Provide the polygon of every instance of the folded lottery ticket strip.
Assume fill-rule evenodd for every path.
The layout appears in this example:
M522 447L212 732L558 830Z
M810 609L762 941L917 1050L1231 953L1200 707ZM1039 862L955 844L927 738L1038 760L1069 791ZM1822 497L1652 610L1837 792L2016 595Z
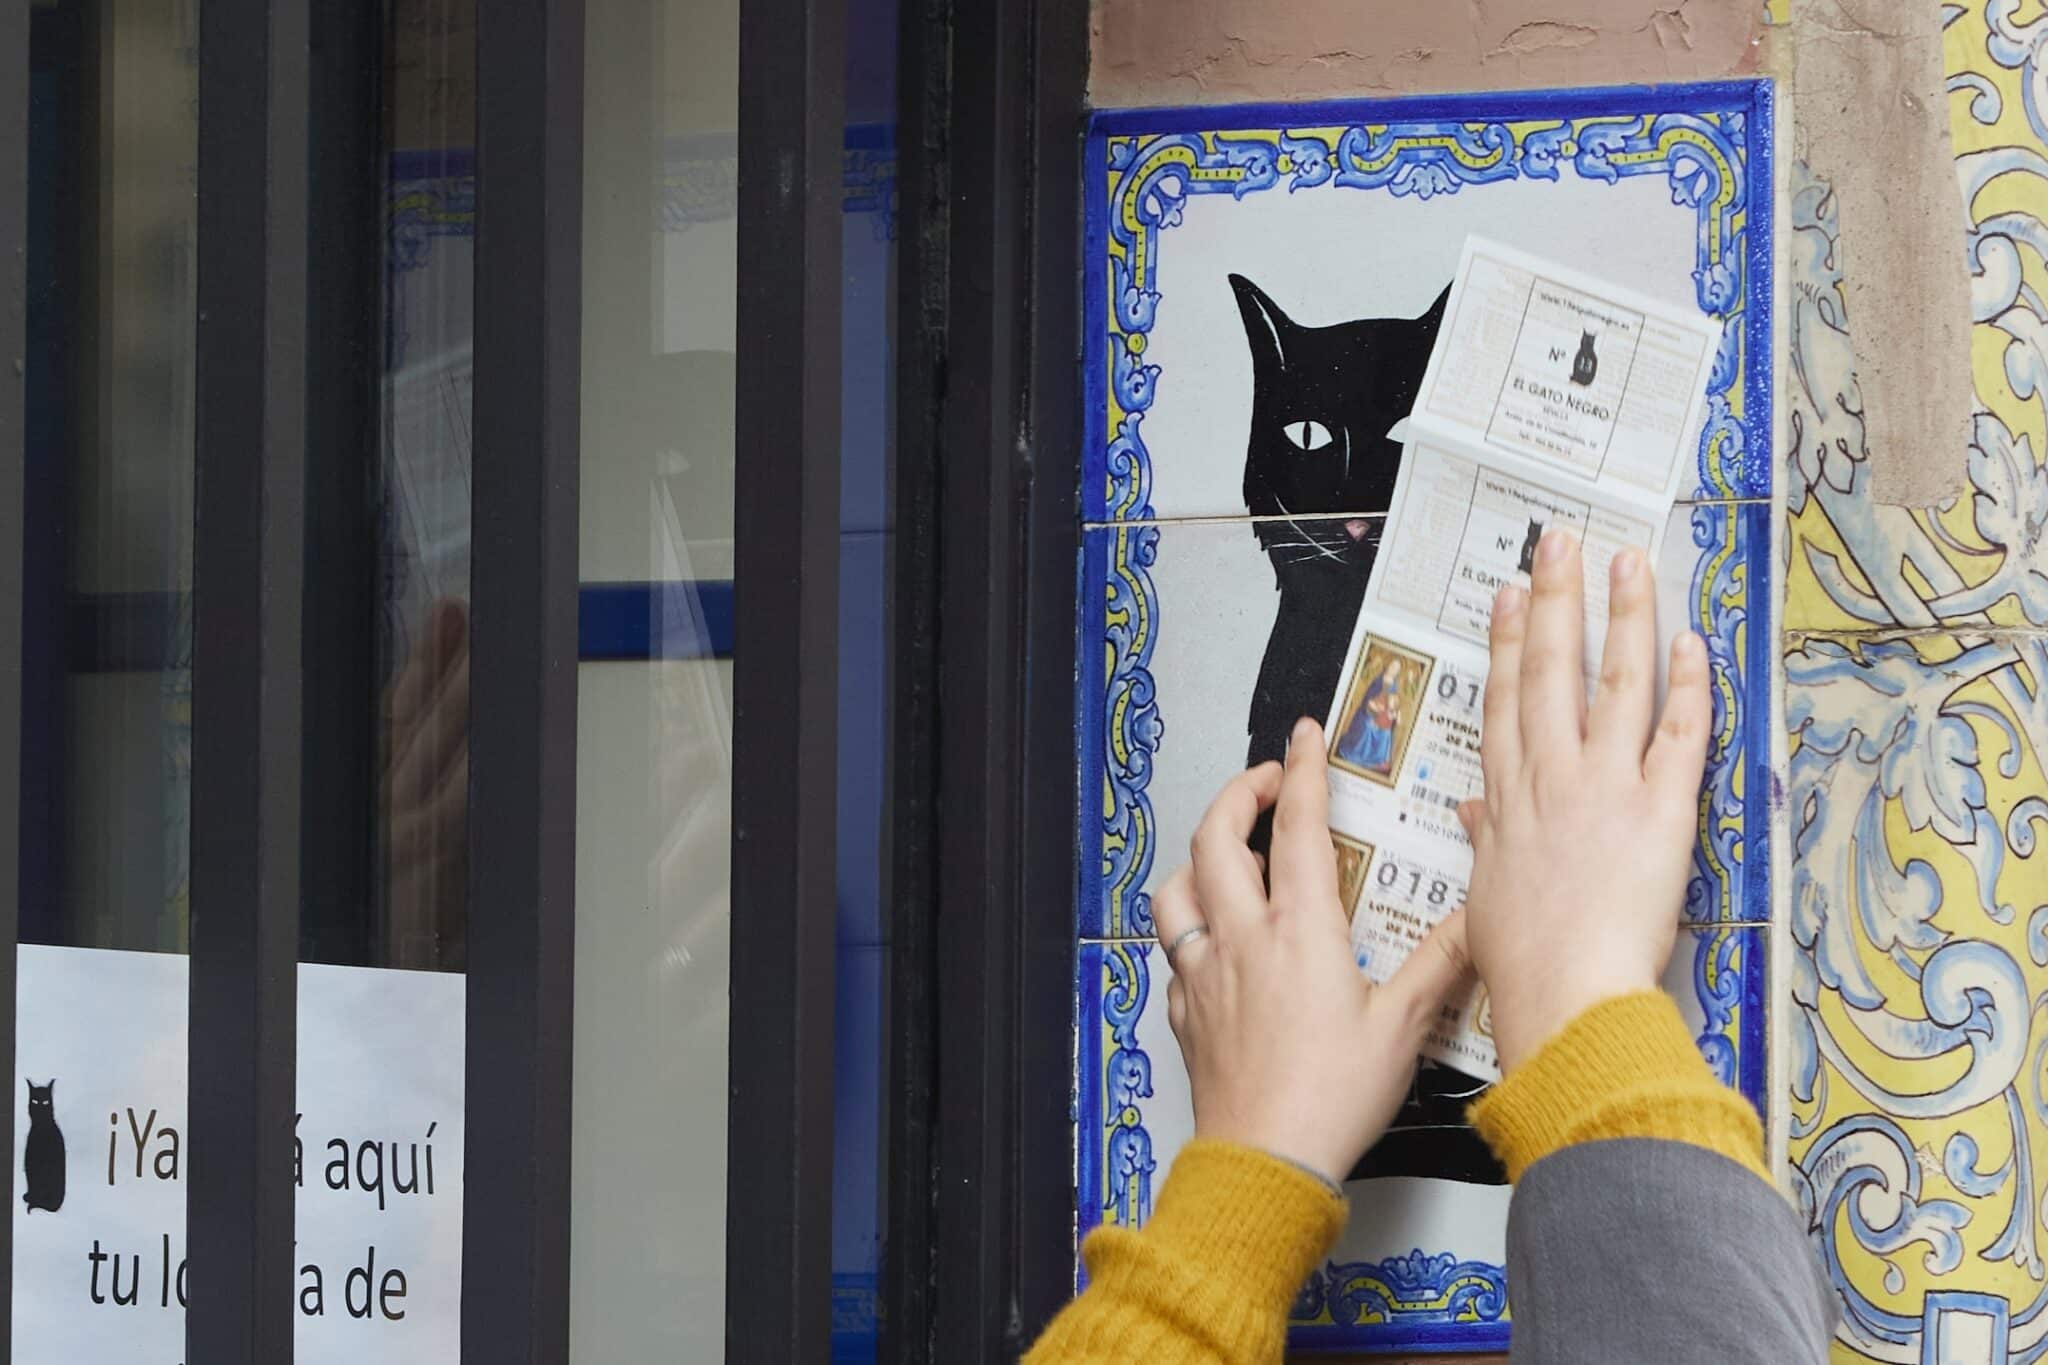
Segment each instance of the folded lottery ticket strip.
M1481 791L1479 752L1489 616L1494 595L1507 583L1527 587L1537 542L1552 527L1571 530L1584 546L1589 686L1604 642L1610 560L1632 546L1654 566L1672 505L1693 465L1708 375L1721 336L1717 320L1475 237L1467 241L1407 434L1388 520L1328 720L1332 833L1354 954L1371 980L1386 981L1433 926L1463 902L1473 856L1455 808ZM1500 1077L1483 987L1447 1007L1425 1044L1424 1056L1484 1081Z

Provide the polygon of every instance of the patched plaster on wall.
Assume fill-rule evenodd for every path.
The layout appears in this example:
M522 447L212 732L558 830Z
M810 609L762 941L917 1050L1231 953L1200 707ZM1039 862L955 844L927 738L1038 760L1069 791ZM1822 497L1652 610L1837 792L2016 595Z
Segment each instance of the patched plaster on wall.
M1793 127L1799 155L1834 190L1839 216L1838 251L1848 332L1853 343L1875 496L1882 502L1915 506L1933 504L1957 491L1958 453L1968 448L1973 398L1970 356L1970 287L1964 245L1968 228L1952 155L1939 6L1932 0L1796 0L1792 7Z
M1307 99L1407 92L1694 80L1722 77L1749 69L1764 16L1763 0L1372 0L1097 0L1094 11L1091 95L1098 107Z

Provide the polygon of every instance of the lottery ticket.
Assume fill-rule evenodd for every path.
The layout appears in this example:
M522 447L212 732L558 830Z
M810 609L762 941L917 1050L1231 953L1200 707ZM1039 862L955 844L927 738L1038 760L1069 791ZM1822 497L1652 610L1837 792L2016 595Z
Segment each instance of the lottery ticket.
M1635 548L1652 564L1699 433L1708 365L1719 346L1718 322L1476 238L1467 244L1406 440L1386 528L1327 723L1332 831L1354 955L1371 980L1386 981L1436 924L1463 902L1473 857L1455 810L1481 791L1480 748L1490 606L1502 585L1528 585L1537 542L1552 527L1572 531L1584 549L1587 678L1592 685L1605 635L1609 566L1615 554ZM1446 1007L1425 1041L1424 1056L1487 1081L1500 1076L1484 991L1478 986Z

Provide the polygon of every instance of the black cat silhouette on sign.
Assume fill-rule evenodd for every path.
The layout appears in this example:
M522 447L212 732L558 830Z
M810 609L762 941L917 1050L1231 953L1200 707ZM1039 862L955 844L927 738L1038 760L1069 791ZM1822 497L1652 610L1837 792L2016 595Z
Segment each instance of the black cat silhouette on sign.
M27 1115L29 1124L24 1149L24 1203L28 1214L40 1210L54 1213L62 1208L66 1191L66 1153L64 1137L54 1114L54 1087L56 1083L54 1078L40 1086L28 1079Z
M1592 385L1597 375L1598 361L1594 348L1595 334L1591 332L1582 332L1580 343L1573 360L1570 378L1572 384L1583 387Z

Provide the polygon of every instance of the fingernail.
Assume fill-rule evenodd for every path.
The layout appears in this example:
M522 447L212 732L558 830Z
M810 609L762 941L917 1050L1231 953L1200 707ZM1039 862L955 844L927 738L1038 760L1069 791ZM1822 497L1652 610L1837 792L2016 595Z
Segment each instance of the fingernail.
M1538 557L1540 562L1552 564L1557 563L1564 555L1573 542L1572 534L1556 527L1545 532L1539 544Z
M1497 594L1494 610L1495 615L1507 619L1512 619L1521 612L1526 602L1527 593L1517 585L1506 585Z
M1617 554L1612 561L1612 576L1615 583L1628 583L1636 577L1642 566L1642 557L1639 551L1628 549Z
M1296 722L1292 732L1290 746L1290 758L1295 745L1309 747L1314 745L1318 738L1318 726L1311 718L1303 717Z

